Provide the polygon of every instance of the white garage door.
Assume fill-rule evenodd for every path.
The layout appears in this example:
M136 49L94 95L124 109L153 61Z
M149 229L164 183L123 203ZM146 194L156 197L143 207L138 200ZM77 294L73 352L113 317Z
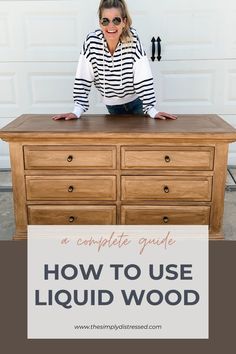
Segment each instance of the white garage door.
M158 103L158 109L175 113L216 113L236 127L236 2L232 0L133 0L127 0L133 20L133 25L138 31L148 55L153 72ZM99 0L37 1L0 1L0 128L22 113L58 113L72 110L73 106L72 95L74 76L81 46L87 33L97 28L97 11ZM107 110L102 104L98 93L93 89L90 96L90 109L88 113L103 113ZM161 60L151 61L152 37L161 39ZM9 167L8 144L0 142L0 168ZM231 144L228 163L236 165L236 144Z

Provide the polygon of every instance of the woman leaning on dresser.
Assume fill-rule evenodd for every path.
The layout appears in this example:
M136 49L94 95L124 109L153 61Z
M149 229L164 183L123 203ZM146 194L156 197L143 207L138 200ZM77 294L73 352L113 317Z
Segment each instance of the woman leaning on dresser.
M153 78L148 60L145 52L135 29L131 27L132 21L126 4L124 0L101 0L98 11L100 28L91 33L89 33L83 45L78 64L74 86L74 100L75 104L73 112L69 113L59 114L53 116L53 120L63 119L67 120L80 118L82 114L88 110L89 106L89 102L88 97L93 83L101 94L102 99L110 114L147 114L150 118L165 119L176 119L176 116L165 112L158 112L155 107L156 101L153 85Z

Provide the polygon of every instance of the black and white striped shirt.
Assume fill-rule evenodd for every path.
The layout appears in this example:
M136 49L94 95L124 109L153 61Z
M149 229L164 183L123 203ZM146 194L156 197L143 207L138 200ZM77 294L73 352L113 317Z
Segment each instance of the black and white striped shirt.
M130 102L139 97L143 104L144 113L154 118L157 112L155 108L156 101L153 86L153 79L148 59L137 34L135 30L131 29L133 40L131 43L119 43L113 55L109 51L107 43L101 30L98 29L88 35L83 45L78 64L74 86L74 92L73 94L75 105L73 113L78 117L89 108L89 93L93 82L101 94L104 104L109 105L120 105Z

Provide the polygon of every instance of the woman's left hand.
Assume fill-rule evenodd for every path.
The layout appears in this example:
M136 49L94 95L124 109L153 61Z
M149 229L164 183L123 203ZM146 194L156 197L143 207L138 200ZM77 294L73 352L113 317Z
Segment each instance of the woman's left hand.
M174 115L164 112L158 112L154 118L157 119L161 119L163 120L168 119L172 119L174 120L178 118L176 117L178 116Z

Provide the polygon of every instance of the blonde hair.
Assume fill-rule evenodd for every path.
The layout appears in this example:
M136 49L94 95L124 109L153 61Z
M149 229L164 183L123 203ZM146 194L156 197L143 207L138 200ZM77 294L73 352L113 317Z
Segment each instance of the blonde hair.
M122 33L120 37L121 42L132 42L132 34L130 30L130 28L132 24L132 20L129 13L128 8L125 1L123 0L101 0L99 6L98 12L99 18L100 21L102 17L102 13L104 9L116 8L120 10L121 14L121 17L126 20L125 26Z

